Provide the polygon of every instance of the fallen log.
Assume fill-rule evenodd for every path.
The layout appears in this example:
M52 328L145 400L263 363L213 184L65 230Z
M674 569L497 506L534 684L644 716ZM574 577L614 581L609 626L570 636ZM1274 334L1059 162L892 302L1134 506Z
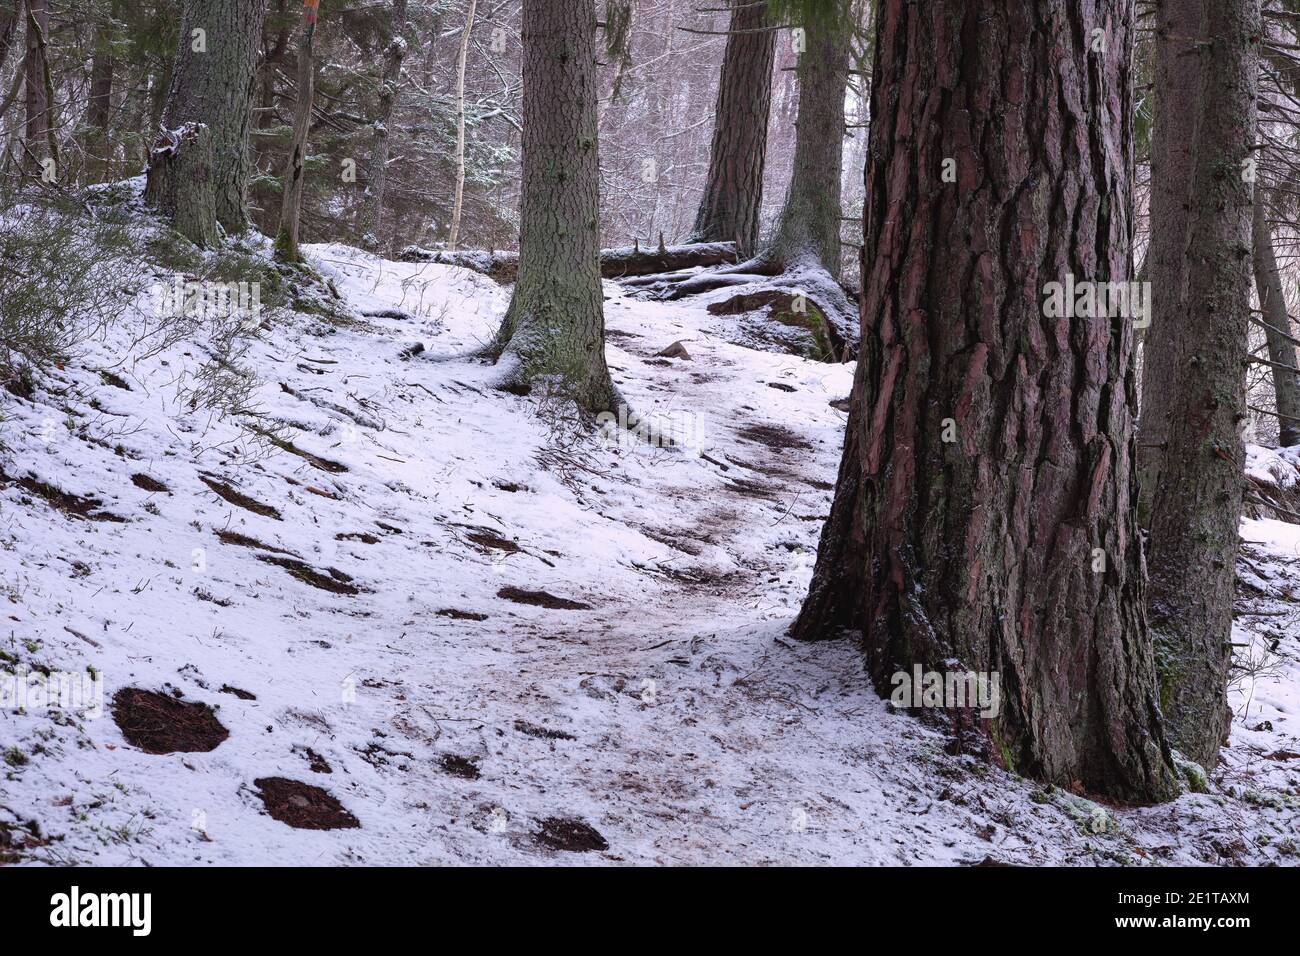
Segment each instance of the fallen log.
M637 246L605 249L601 251L601 272L603 278L616 279L734 263L738 259L733 241L676 245L644 250ZM397 260L407 262L427 262L465 268L485 275L503 284L515 282L518 269L518 253L508 252L427 250L416 246L408 246L399 253Z

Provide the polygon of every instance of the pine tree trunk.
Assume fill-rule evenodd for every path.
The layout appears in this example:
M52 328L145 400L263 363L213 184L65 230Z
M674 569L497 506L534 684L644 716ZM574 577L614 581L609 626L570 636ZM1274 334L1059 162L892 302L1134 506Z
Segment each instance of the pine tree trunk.
M247 226L246 196L250 166L248 142L256 61L260 47L267 0L185 0L177 55L160 124L167 130L176 130L188 123L204 123L211 131L213 192L216 220L230 233L242 232ZM194 30L203 30L201 41L195 38Z
M1243 170L1254 146L1260 24L1259 0L1216 0L1207 4L1204 36L1212 38L1204 52L1196 153L1189 209L1190 233L1187 251L1187 312L1194 317L1172 378L1159 384L1171 394L1165 462L1154 496L1150 534L1150 618L1160 672L1161 702L1173 747L1207 768L1215 765L1232 716L1226 704L1239 523L1242 503L1244 446L1240 429L1246 420L1245 378L1250 274L1252 187Z
M220 242L214 210L216 205L213 138L211 128L203 124L190 122L174 130L163 130L150 153L144 197L146 203L160 211L173 225L178 232L200 247L211 248Z
M844 104L851 50L851 32L846 24L827 13L808 18L805 27L806 47L798 61L799 100L792 176L775 232L763 257L790 271L805 265L820 265L835 278L840 274L841 172L845 117Z
M465 113L465 77L469 43L476 10L476 0L470 0L458 58L458 76L456 93L457 111L456 179L448 245L448 249L455 250L458 244L461 221L466 164Z
M390 143L388 127L396 104L402 65L406 51L406 43L402 35L406 20L407 0L394 0L390 13L389 39L385 49L378 107L373 128L373 138L370 161L366 171L367 184L364 192L358 226L362 244L366 249L377 250L380 244L379 234L382 218Z
M44 37L48 36L49 26L48 0L26 0L27 7L26 26L26 57L24 63L25 116L24 167L33 174L42 173L41 161L49 156L50 105L45 81L48 68Z
M1257 195L1254 207L1252 247L1255 283L1265 330L1267 348L1272 367L1275 400L1279 421L1279 444L1283 446L1300 445L1300 371L1286 371L1297 368L1297 351L1290 338L1294 338L1275 254L1263 197Z
M758 242L776 34L768 20L765 3L748 0L734 0L719 83L708 176L691 235L690 242L734 241L743 256L753 254Z
M1135 521L1133 332L1131 323L1103 318L1051 319L1042 304L1046 285L1071 273L1090 281L1126 281L1131 277L1131 4L1126 0L1100 0L1089 10L1032 1L929 3L883 0L879 8L864 216L863 336L841 469L810 592L792 631L803 639L827 638L849 630L861 636L869 670L883 695L916 664L932 672L970 671L1000 675L1000 710L991 720L955 710L953 720L986 734L988 751L1014 771L1132 801L1164 799L1177 792L1156 700L1155 670L1144 618L1141 546ZM956 182L943 181L944 159L956 160ZM1092 52L1093 29L1103 30L1104 50Z
M112 167L109 138L109 129L114 73L114 58L108 45L109 37L101 34L92 57L90 83L86 115L86 122L89 132L87 139L87 167L100 180L107 179Z
M1174 396L1167 386L1184 360L1182 354L1196 319L1187 308L1186 250L1189 233L1188 201L1192 182L1197 115L1194 105L1200 95L1202 18L1205 0L1164 0L1156 5L1154 91L1156 116L1151 145L1150 237L1145 266L1151 285L1151 325L1144 330L1141 402L1138 455L1139 515L1143 526L1149 525L1153 497L1162 473Z
M513 364L508 386L522 392L541 385L591 411L611 410L616 396L606 366L599 240L599 181L597 131L598 82L594 39L596 27L592 0L523 0L523 86L522 181L519 272L511 303L497 337L503 360Z
M289 261L300 260L299 241L300 220L308 137L314 94L314 58L312 45L317 18L319 0L304 0L304 16L297 53L297 96L289 153L282 179L282 204L275 246L279 256Z

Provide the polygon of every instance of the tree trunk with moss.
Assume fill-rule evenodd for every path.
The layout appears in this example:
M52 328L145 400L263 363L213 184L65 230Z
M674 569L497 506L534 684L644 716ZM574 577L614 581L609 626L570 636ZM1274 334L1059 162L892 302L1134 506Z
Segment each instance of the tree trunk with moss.
M852 37L848 18L841 13L811 10L804 16L804 50L799 56L797 72L799 91L795 148L791 178L783 207L763 257L789 271L806 265L823 267L832 276L840 276L841 181L842 155L845 130L845 101ZM839 3L826 5L838 9Z
M735 241L743 256L753 253L758 242L776 34L768 20L766 4L749 0L734 0L720 77L708 175L691 236L691 242Z
M230 233L242 232L248 225L246 199L250 167L248 143L257 59L268 0L185 0L179 42L160 123L167 130L177 130L191 123L203 124L211 131L211 190L214 201L213 217ZM168 186L168 191L186 189L184 182Z
M1174 394L1169 386L1183 360L1182 351L1190 336L1190 327L1197 319L1186 306L1187 281L1186 254L1189 231L1189 203L1196 140L1197 104L1201 83L1201 38L1205 0L1164 0L1155 6L1155 119L1151 144L1150 238L1144 266L1151 284L1151 325L1143 332L1143 360L1138 454L1139 516L1144 526L1149 525L1152 503L1163 467Z
M1099 0L1089 9L1024 0L923 3L882 0L875 55L864 221L863 335L841 468L810 591L792 632L801 639L859 636L869 671L882 695L917 664L929 672L997 674L1001 689L995 717L955 707L947 710L965 740L977 734L984 750L1012 771L1136 803L1170 798L1178 791L1158 709L1153 655L1145 624L1141 545L1135 518L1133 329L1130 322L1099 318L1056 319L1043 304L1048 285L1071 273L1096 282L1128 281L1132 268L1131 4L1126 0ZM947 159L955 160L955 182L942 175ZM1092 50L1095 29L1105 42Z
M1194 318L1172 379L1162 384L1171 394L1164 465L1154 494L1149 542L1149 615L1160 669L1161 703L1173 747L1207 768L1215 766L1231 717L1227 702L1238 533L1243 493L1244 443L1241 430L1246 420L1245 380L1251 270L1252 184L1245 173L1254 148L1260 26L1259 0L1216 0L1207 4L1204 35L1212 39L1204 49L1197 142L1189 210L1190 232L1187 250L1187 309Z
M606 366L599 240L599 179L597 137L597 100L599 93L595 54L596 18L591 0L523 0L522 184L518 280L496 342L502 362L511 365L506 386L523 393L534 389L573 400L589 412L611 410L617 398Z
M300 260L299 234L306 159L314 92L314 69L313 38L316 25L319 0L304 0L303 21L297 52L297 95L289 152L281 182L282 188L282 204L275 245L277 255L290 262Z
M1255 197L1252 237L1254 276L1271 367L1276 408L1279 422L1279 444L1283 446L1300 445L1300 373L1297 369L1297 356L1291 324L1273 244L1264 196Z

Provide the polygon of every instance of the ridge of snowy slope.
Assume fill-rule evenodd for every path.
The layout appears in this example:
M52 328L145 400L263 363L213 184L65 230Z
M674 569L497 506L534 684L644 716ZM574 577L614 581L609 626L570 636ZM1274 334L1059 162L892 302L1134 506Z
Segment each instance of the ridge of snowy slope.
M1237 637L1263 663L1233 698L1247 710L1208 792L1150 809L1109 810L948 752L947 737L879 700L848 642L804 646L783 637L805 591L836 471L845 416L828 403L848 394L853 370L720 342L700 304L637 302L606 282L609 362L621 391L641 414L659 414L687 439L688 452L633 442L558 439L534 401L494 390L494 369L457 355L490 338L508 299L501 287L467 269L385 261L341 245L308 247L306 252L365 321L338 323L296 313L259 334L247 356L261 379L256 418L218 422L177 404L176 370L194 360L187 342L133 362L125 330L114 331L32 397L3 405L0 578L8 597L0 665L103 675L106 713L0 710L0 852L31 863L263 864L590 863L1188 863L1297 861L1297 759L1299 676L1293 611L1300 565L1279 522L1245 523L1251 592ZM154 689L210 705L230 736L209 752L150 754L125 742L107 703L123 687ZM254 781L278 775L325 788L361 825L329 831L294 829L267 815ZM594 828L607 847L578 853L553 848L556 820ZM49 489L99 500L82 518L50 504ZM248 423L275 428L297 453L249 442ZM656 356L681 340L691 359ZM99 376L111 367L126 389Z

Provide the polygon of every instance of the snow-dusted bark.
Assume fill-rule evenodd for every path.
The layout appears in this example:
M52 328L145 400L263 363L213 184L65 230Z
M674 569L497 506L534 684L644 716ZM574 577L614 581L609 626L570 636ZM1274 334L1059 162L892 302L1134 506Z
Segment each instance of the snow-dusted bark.
M1161 702L1173 746L1207 768L1215 765L1231 719L1226 700L1231 651L1232 611L1243 492L1243 424L1246 419L1245 369L1249 308L1252 184L1245 172L1255 144L1260 16L1258 0L1215 0L1206 7L1205 36L1213 39L1202 47L1202 79L1195 160L1189 202L1186 306L1191 320L1171 377L1157 384L1170 400L1164 465L1154 492L1149 540L1150 620L1160 668Z
M1086 10L1016 0L996 5L887 2L879 7L865 210L863 335L840 474L809 594L792 632L805 639L858 634L877 687L888 693L894 674L912 669L998 673L1003 691L1000 711L991 719L969 718L996 759L1019 772L1133 801L1169 798L1177 791L1157 705L1154 660L1144 621L1141 548L1133 500L1134 382L1132 323L1051 317L1041 305L1045 285L1075 271L1092 281L1121 281L1131 275L1131 5L1124 0L1102 0ZM1095 29L1105 37L1101 50L1081 41ZM948 158L955 160L955 182L941 175Z
M523 170L518 281L496 341L502 360L510 365L509 386L524 391L541 382L592 411L611 409L616 397L606 364L599 239L599 182L597 128L596 18L591 0L525 0L523 8Z

